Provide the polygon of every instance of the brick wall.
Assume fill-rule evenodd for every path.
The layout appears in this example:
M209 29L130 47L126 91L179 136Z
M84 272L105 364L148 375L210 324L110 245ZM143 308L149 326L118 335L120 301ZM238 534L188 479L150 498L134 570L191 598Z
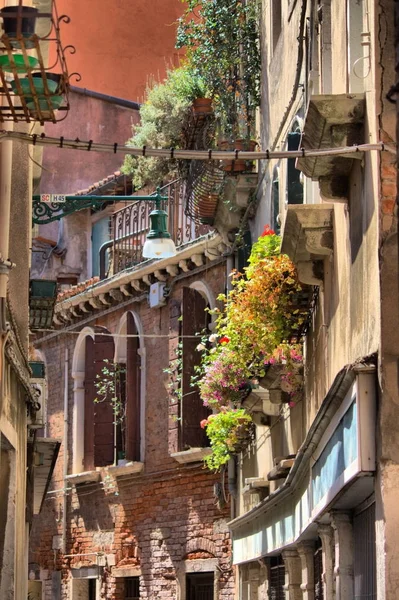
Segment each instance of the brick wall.
M230 507L214 497L214 483L223 484L221 474L211 474L199 463L180 465L169 454L176 447L170 442L178 425L175 419L170 418L174 407L169 391L168 377L162 370L168 367L175 348L175 339L169 339L176 326L175 319L180 313L182 288L197 280L203 281L215 297L225 289L225 264L219 264L200 273L175 282L166 306L151 310L146 302L134 303L127 308L139 315L145 337L144 342L146 358L145 443L144 472L115 479L106 468L101 470L101 482L67 488L67 554L84 554L103 551L107 558L102 573L102 598L122 600L124 586L122 578L115 576L117 570L135 567L141 569L140 592L143 598L176 598L177 575L188 561L207 558L217 559L221 600L231 598L233 593L233 575L230 569L231 547L226 524L230 515ZM80 556L64 559L60 550L53 551L53 542L59 542L63 524L63 477L64 445L63 441L50 490L62 490L47 496L42 513L35 521L32 529L30 562L38 564L49 581L54 570L62 569L65 599L70 569L95 565L95 556ZM63 380L65 349L69 348L69 473L71 468L73 389L71 370L72 359L77 337L76 333L66 332L39 346L46 356L49 389L48 436L62 438L64 425L63 404L64 384ZM116 308L114 312L92 321L89 326L100 325L115 333L125 310ZM45 600L50 600L51 585L46 585Z

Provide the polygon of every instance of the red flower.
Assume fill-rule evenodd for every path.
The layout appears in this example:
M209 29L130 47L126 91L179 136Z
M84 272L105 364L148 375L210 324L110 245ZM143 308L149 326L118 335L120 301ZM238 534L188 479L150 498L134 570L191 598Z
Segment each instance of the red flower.
M260 237L264 237L270 235L276 235L274 230L270 228L270 226L269 225L265 225L264 230Z
M231 339L226 336L223 336L219 341L220 344L228 343L230 340Z
M200 426L203 430L208 424L208 420L206 419L202 419L200 423Z

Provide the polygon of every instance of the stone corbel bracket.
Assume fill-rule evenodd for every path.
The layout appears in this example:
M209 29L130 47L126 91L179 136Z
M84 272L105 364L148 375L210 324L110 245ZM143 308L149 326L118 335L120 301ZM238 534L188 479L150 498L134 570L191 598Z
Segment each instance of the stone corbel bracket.
M323 281L323 260L333 253L333 204L316 204L314 205L292 205L288 207L284 228L281 252L289 256L297 267L299 280L303 283L311 285L321 285Z
M365 108L365 99L363 94L340 94L338 95L316 95L311 97L305 121L301 143L301 148L310 149L336 148L364 143L364 134L363 127ZM348 177L353 165L353 159L363 159L363 152L354 152L346 155L322 156L313 157L305 156L297 159L296 167L313 180L318 180L322 196L328 199L348 199Z

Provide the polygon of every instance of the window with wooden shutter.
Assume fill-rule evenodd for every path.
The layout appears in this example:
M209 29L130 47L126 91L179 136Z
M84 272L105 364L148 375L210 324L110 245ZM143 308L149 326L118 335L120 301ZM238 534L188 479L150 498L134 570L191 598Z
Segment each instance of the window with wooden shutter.
M102 370L105 364L104 360L112 361L114 356L114 344L112 336L96 334L94 339L87 336L85 347L85 408L84 429L85 433L84 446L84 470L92 470L96 467L114 464L114 441L115 437L114 424L114 412L111 402L106 400L96 403L97 391L95 384L97 380L97 374L100 378L104 377Z
M94 423L93 442L94 467L106 466L114 463L114 457L115 419L113 407L110 399L105 400L94 404ZM103 360L113 361L114 355L114 343L111 335L97 335L95 336L94 349L94 368L95 380L98 374L100 378L104 377L103 370L105 364Z
M197 387L191 387L191 380L195 367L201 363L201 354L196 348L200 342L200 337L195 335L207 329L208 321L207 303L199 292L186 286L183 290L182 333L182 392L180 418L181 431L180 439L181 451L193 447L205 447L209 445L205 431L200 426L201 420L206 419L210 413L209 409L204 406Z
M126 378L126 413L125 436L125 447L126 459L134 461L140 461L141 429L141 404L140 400L141 380L141 364L139 352L139 337L128 337L138 335L137 328L132 313L127 313L127 355Z

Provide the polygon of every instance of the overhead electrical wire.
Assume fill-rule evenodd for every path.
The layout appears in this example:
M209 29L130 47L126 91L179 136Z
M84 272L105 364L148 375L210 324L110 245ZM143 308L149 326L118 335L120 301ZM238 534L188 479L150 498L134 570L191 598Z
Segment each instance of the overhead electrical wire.
M298 158L341 155L372 151L388 151L395 155L396 147L380 142L332 148L312 149L301 148L294 151L278 151L274 150L256 151L229 150L227 151L211 149L205 150L164 149L144 147L140 148L114 143L97 143L92 140L83 141L78 138L74 139L59 138L47 136L43 133L39 135L12 131L0 130L0 144L4 141L17 141L27 144L48 147L104 153L122 154L141 157L166 158L184 160L237 160L241 159L250 160L266 160L288 158Z

